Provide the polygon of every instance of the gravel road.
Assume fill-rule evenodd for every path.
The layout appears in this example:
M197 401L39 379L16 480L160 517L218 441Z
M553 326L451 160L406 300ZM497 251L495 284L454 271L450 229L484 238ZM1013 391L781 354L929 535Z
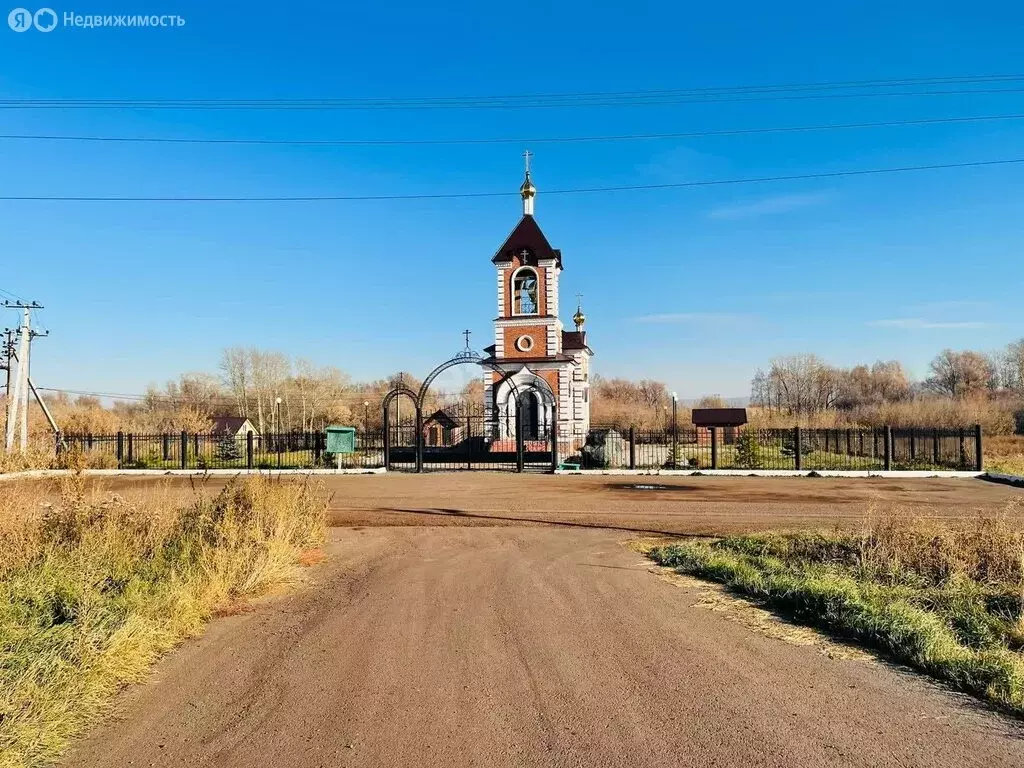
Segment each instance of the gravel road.
M188 643L157 666L153 683L133 688L119 701L119 715L84 738L65 762L68 767L151 766L259 766L270 768L373 766L1024 766L1024 728L899 668L773 637L700 604L704 585L672 582L626 544L632 533L573 525L506 524L492 527L441 526L333 527L326 562L310 570L311 584L257 603L252 611L216 620L202 638Z

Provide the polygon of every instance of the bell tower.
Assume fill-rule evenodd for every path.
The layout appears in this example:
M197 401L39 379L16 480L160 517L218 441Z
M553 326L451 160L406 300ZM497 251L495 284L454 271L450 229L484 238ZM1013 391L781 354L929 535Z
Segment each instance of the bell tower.
M485 404L501 423L500 438L506 438L509 409L516 406L508 401L511 387L502 385L508 377L517 382L530 382L531 387L546 387L550 392L549 402L557 405L541 406L537 416L538 433L557 428L560 440L566 438L565 450L574 451L573 442L579 434L584 437L589 426L589 359L591 355L582 326L582 313L577 307L576 331L566 332L559 317L559 279L563 268L561 251L552 247L534 217L537 190L533 182L530 165L531 152L524 153L525 176L519 190L522 202L522 218L492 258L496 273L497 314L494 320L494 345L487 348L489 361L505 371L505 376L495 372L485 377Z

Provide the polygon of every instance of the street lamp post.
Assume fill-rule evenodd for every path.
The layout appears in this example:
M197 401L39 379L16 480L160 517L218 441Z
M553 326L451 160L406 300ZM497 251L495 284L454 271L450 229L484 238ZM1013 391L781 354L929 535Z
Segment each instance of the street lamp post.
M364 401L364 439L368 432L368 411L369 403L368 401Z

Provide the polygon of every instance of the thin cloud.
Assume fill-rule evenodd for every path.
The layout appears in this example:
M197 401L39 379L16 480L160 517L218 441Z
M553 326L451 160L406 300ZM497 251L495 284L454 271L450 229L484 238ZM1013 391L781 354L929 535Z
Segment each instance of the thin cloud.
M910 311L928 312L943 311L959 311L981 310L990 309L995 307L994 303L990 301L974 300L942 300L936 301L924 302L909 308Z
M989 327L993 324L979 321L934 321L921 318L899 318L869 321L867 325L873 327L910 330L945 329L977 329Z
M718 323L729 323L742 321L750 319L748 315L727 313L699 313L666 313L645 315L632 318L633 322L648 323L673 324L695 324Z
M832 197L827 193L808 193L800 194L778 195L764 198L750 202L729 206L718 207L711 210L707 214L709 218L731 220L751 218L768 215L785 213L825 203Z

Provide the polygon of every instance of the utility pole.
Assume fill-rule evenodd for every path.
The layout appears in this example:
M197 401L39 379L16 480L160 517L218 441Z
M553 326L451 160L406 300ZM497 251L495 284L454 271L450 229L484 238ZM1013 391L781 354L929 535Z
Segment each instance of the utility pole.
M0 351L0 366L5 372L6 377L5 390L5 404L6 408L5 415L4 433L6 436L7 425L9 420L11 396L11 373L13 365L14 355L14 348L13 341L14 331L10 329L4 329L3 334L4 336L3 347Z
M36 302L27 303L19 301L15 302L5 301L3 307L22 310L22 324L17 330L18 345L16 353L10 343L8 356L17 362L17 373L15 378L13 391L8 387L7 398L8 402L7 419L5 434L5 449L9 452L13 450L18 423L20 417L20 450L26 453L28 445L28 400L30 390L35 391L29 377L31 340L36 336L47 335L33 332L31 328L31 310L43 308ZM7 364L9 378L11 363L9 358Z

